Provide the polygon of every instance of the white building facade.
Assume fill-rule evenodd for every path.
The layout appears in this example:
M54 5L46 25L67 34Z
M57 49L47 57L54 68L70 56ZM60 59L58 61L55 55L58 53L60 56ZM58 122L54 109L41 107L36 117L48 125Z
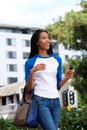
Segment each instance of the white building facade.
M33 27L28 28L24 27L20 27L4 25L0 25L0 86L2 86L12 83L16 82L20 82L24 80L24 65L25 61L28 57L30 50L30 38L33 33L37 28L31 28Z
M81 59L82 58L83 52L84 51L81 51L77 50L77 51L72 49L68 49L68 47L66 48L63 44L59 44L58 49L59 56L62 58L62 62L65 63L68 59L72 58L70 59L78 59L76 58Z

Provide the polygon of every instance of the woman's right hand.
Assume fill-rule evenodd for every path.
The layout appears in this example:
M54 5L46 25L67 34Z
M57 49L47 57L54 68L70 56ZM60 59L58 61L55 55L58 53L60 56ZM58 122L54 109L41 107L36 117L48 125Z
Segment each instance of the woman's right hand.
M42 70L42 71L46 69L46 64L42 63L40 64L38 64L31 69L31 73L33 73L37 71Z
M42 71L46 69L46 64L40 63L42 64L38 64L31 69L30 72L29 78L27 84L26 83L26 87L30 92L34 87L34 79L33 81L34 76L34 72L41 70L42 70Z

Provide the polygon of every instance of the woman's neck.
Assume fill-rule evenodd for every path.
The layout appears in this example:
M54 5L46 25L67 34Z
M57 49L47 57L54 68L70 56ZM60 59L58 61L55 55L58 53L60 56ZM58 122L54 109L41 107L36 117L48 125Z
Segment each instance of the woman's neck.
M42 56L49 56L47 52L48 51L42 51L37 53L39 54L37 55Z

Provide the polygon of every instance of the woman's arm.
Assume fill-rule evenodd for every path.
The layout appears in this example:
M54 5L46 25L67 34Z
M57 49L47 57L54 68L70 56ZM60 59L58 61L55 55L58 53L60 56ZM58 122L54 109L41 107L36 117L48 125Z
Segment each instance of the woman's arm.
M30 72L28 80L26 84L26 87L29 91L30 93L31 91L34 87L34 72L32 68L30 71Z
M30 71L27 83L26 82L26 87L30 92L34 87L34 73L37 71L42 70L43 71L45 69L46 65L42 63L43 64L38 64L30 70Z

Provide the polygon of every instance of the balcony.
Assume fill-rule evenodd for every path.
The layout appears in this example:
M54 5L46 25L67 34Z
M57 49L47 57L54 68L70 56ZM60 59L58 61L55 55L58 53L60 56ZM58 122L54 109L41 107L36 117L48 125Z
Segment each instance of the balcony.
M13 118L14 115L16 111L17 107L17 103L12 103L14 104L11 104L0 106L0 117L9 118Z

